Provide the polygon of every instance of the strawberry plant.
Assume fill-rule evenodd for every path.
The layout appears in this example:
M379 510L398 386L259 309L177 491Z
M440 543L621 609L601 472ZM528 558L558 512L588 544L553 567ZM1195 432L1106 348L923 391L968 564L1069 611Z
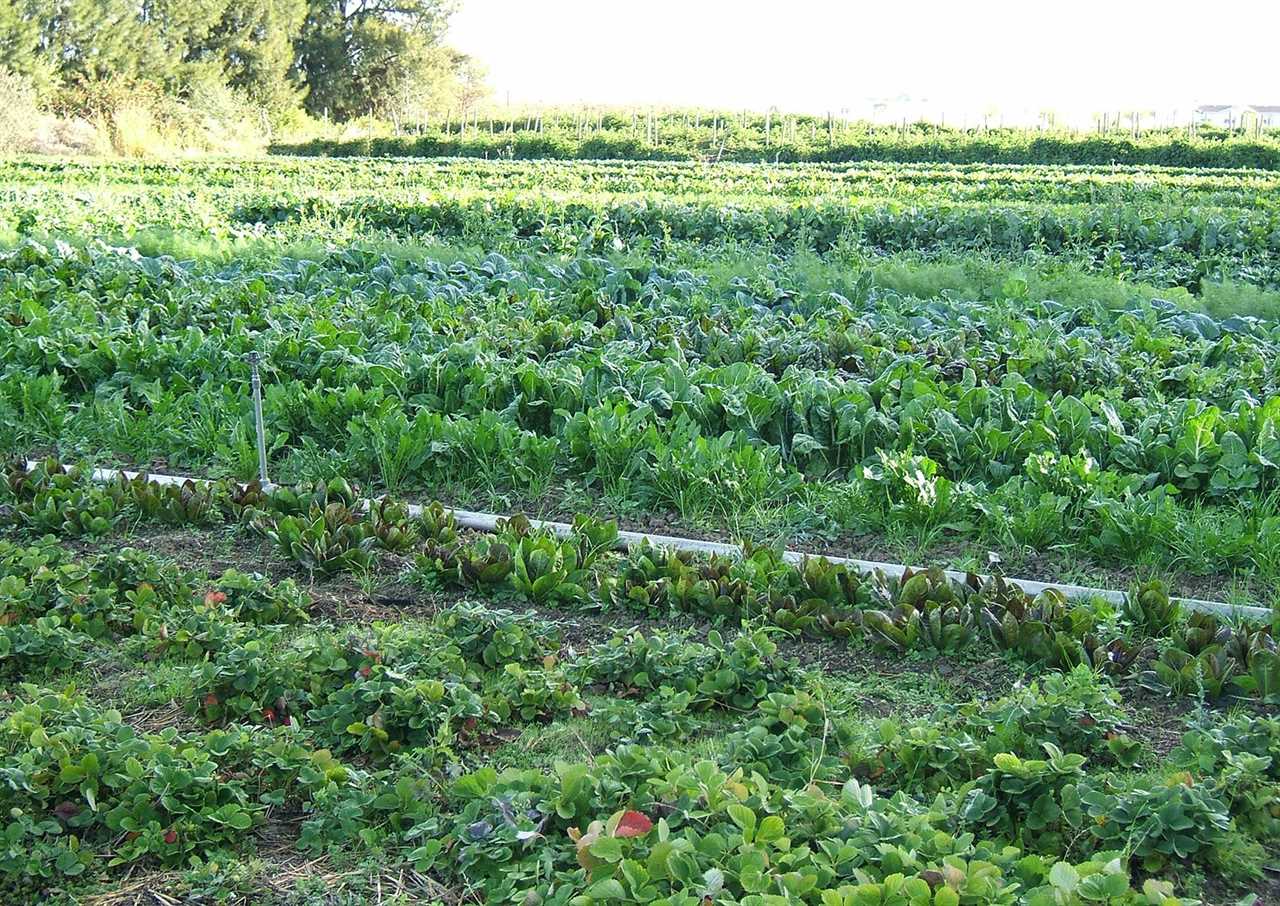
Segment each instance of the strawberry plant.
M1125 718L1118 692L1096 673L1082 665L1066 673L1051 673L988 707L975 711L965 718L966 729L974 738L983 739L989 750L1011 752L1027 757L1038 754L1041 742L1051 742L1064 752L1093 756L1121 736L1119 730Z
M669 686L660 686L643 700L611 699L592 709L591 715L594 720L602 721L622 743L642 744L688 737L696 729L693 712L694 694L688 691L677 691Z
M203 598L205 605L219 607L239 621L260 625L301 622L306 620L311 604L310 597L289 578L273 584L260 574L250 574L230 568L220 576Z
M724 763L756 772L773 782L787 785L812 783L817 780L833 779L841 773L843 767L838 754L849 742L851 733L847 725L833 721L823 703L805 692L772 692L758 704L759 714L744 731L731 735L726 742Z
M573 714L585 714L587 709L577 689L553 663L542 668L528 668L516 663L508 663L499 675L487 699L488 708L502 720L512 719L528 722L536 720L546 721L561 716Z
M217 653L213 660L199 666L193 673L194 697L185 704L188 711L211 723L221 724L234 720L247 720L272 725L287 722L295 711L303 681L297 662L291 658L281 658L273 648L271 639L254 638L240 645Z
M201 602L188 609L171 609L157 613L135 615L135 626L151 654L160 657L175 657L190 661L203 661L249 640L249 631L245 625L234 620L218 605Z
M465 658L491 668L502 667L511 663L521 664L535 662L555 653L560 648L560 632L556 626L538 618L533 613L519 614L510 611L490 609L479 605L460 605L437 614L432 625L441 631L457 646Z
M967 826L988 828L1042 852L1061 852L1067 836L1081 825L1082 806L1078 785L1084 777L1084 756L1064 753L1050 742L1043 745L1047 758L1022 759L1010 753L996 755L990 770L965 793L960 809L960 817Z
M1087 826L1100 845L1127 849L1148 871L1157 871L1171 860L1180 861L1203 855L1225 841L1230 824L1226 805L1207 790L1190 784L1187 778L1171 778L1168 783L1110 791L1103 789L1087 789L1081 795L1081 803L1090 820Z
M351 682L329 695L323 703L307 712L307 719L318 726L318 732L338 751L356 750L382 757L409 749L431 752L430 761L441 762L452 757L460 735L488 717L488 712L480 696L465 684L452 677L438 678L418 678L412 669L396 671L375 663L367 675L361 670Z
M28 623L0 626L0 672L11 677L23 678L67 669L79 663L92 643L92 637L66 626L64 620L56 615L48 615Z
M717 649L690 641L687 634L654 632L647 635L637 631L627 634L616 634L605 643L594 646L587 652L570 663L569 670L578 683L607 685L616 693L623 696L641 696L665 686L681 692L695 693L700 679L719 659Z
M179 864L191 856L235 846L261 814L243 784L219 782L217 762L203 749L170 736L141 737L121 721L119 712L98 710L73 693L50 693L26 686L23 701L0 723L0 734L5 739L4 774L19 780L5 795L16 824L10 827L10 843L20 845L29 835L35 859L16 866L6 857L6 869L45 875L52 868L73 874L83 871L86 863L79 841L106 847L115 865L150 857L167 864ZM40 845L44 835L53 845Z

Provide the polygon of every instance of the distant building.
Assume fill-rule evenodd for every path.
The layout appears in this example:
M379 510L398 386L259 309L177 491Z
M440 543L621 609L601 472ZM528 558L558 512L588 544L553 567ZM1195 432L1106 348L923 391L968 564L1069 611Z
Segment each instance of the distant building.
M1239 128L1251 125L1259 125L1263 127L1280 127L1280 106L1274 105L1246 104L1225 104L1223 105L1204 105L1197 107L1195 111L1197 124L1210 125L1226 128Z
M1276 127L1280 126L1280 106L1274 105L1251 105L1249 109L1253 112L1261 126L1265 127Z

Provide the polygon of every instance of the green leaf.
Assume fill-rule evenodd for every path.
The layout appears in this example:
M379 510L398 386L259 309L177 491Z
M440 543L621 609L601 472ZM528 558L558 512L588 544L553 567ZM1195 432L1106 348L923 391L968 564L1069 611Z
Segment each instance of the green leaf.
M959 906L960 900L959 894L952 887L942 886L935 892L933 903L937 906Z
M733 822L742 830L745 842L752 842L757 819L753 811L740 803L732 803L727 806L728 813Z
M769 842L782 838L785 829L783 820L779 816L773 815L765 817L760 823L759 829L755 837L756 842Z
M1051 885L1068 893L1074 892L1079 883L1079 875L1075 868L1068 863L1059 861L1055 864L1050 871L1048 879Z
M590 854L606 862L615 863L622 860L624 853L623 844L620 839L612 837L602 837L591 844L588 849Z

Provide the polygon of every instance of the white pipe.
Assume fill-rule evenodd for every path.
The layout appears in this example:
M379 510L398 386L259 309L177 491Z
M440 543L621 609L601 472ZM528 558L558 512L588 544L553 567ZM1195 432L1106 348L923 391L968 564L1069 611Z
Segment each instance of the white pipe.
M645 543L652 546L709 555L740 557L744 553L739 545L673 536L619 530L617 549L627 550ZM1054 584L1025 579L1005 578L1006 582L1033 596L1053 588L1071 600L1103 599L1118 607L1123 605L1127 594L1121 591L1066 584ZM1175 602L1187 609L1228 617L1267 621L1272 617L1271 608L1234 604L1190 598L1172 598ZM822 555L786 550L782 556L788 563L799 564L808 558L824 559L832 563L844 565L863 573L880 572L891 578L898 578L908 569L906 565ZM129 479L143 476L159 484L180 486L189 480L197 484L211 484L210 480L185 476L158 475L128 470L94 469L93 480L100 482L113 481L122 475ZM489 533L496 532L498 521L508 517L473 511L445 508L461 527ZM567 537L573 533L572 524L531 518L530 523L535 529L548 531L559 537ZM970 574L954 570L944 570L949 579L963 583ZM408 512L416 518L426 509L418 504L407 504ZM361 500L366 505L374 504L379 498ZM979 574L978 579L985 582L993 577ZM31 461L26 464L29 471L39 463ZM276 486L267 483L263 489L268 490Z

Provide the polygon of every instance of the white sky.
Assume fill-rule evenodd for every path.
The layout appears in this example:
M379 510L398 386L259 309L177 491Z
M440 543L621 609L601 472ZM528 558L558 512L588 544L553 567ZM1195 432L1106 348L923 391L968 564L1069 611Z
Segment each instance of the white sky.
M579 103L691 105L760 109L869 112L871 99L909 97L949 112L948 119L979 115L985 109L1055 109L1068 113L1140 108L1187 111L1197 103L1280 103L1280 3L1275 0L1075 0L1069 3L1028 0L834 2L830 0L463 0L447 41L487 65L495 101L559 104Z

